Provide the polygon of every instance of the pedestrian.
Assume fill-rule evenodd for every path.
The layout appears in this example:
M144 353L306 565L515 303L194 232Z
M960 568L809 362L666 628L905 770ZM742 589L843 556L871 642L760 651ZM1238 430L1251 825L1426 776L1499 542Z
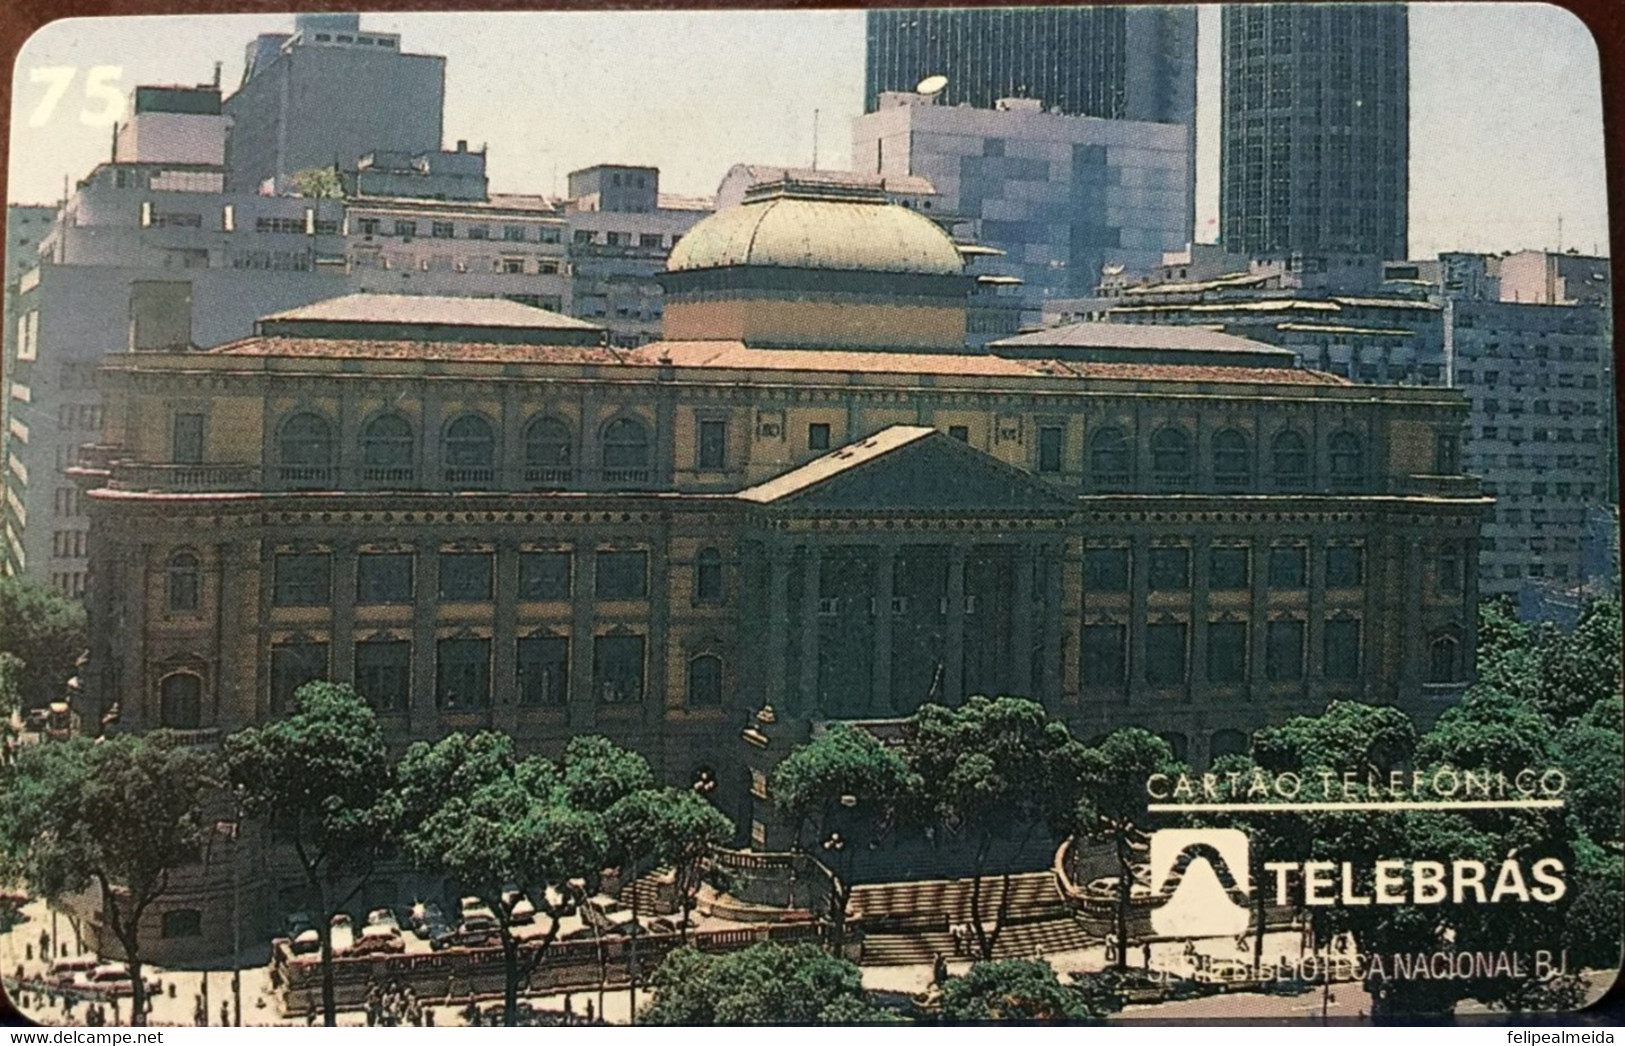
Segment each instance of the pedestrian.
M50 942L51 939L48 931L42 928L39 939L39 952L42 959L48 961L51 955Z
M1142 945L1142 964L1144 969L1149 970L1151 967L1151 958L1152 950L1150 942L1144 942Z
M563 999L563 1011L566 1024L573 1023L573 1003L571 994L566 992Z
M939 987L946 983L948 976L948 968L945 956L939 952L934 957L932 971L932 984Z
M590 1025L594 1023L595 1017L595 1013L593 1001L590 997L586 1004L585 1012L586 1022Z
M222 1000L220 1006L220 1026L225 1027L230 1025L228 1004L226 1000Z

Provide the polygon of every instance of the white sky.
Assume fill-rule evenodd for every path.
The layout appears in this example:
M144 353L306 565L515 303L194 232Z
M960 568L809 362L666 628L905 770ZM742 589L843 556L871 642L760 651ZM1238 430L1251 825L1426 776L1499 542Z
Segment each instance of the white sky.
M494 191L561 193L566 172L597 162L658 165L666 192L709 194L734 162L805 165L812 159L814 111L818 110L820 167L846 165L850 119L862 110L864 36L862 11L644 12L366 15L363 27L400 33L406 50L447 55L445 137L489 145L489 174ZM1598 53L1584 25L1563 9L1543 4L1426 4L1411 9L1411 255L1420 258L1448 248L1490 251L1539 247L1562 247L1608 251ZM258 33L291 29L291 15L76 18L47 25L28 42L15 65L8 195L12 202L47 202L60 198L64 177L78 179L108 155L111 133L90 84L98 66L100 82L126 93L138 84L206 82L219 60L228 91L240 80L244 47ZM1209 6L1200 15L1197 238L1211 241L1217 230L1218 10ZM64 79L67 86L51 106L47 94Z

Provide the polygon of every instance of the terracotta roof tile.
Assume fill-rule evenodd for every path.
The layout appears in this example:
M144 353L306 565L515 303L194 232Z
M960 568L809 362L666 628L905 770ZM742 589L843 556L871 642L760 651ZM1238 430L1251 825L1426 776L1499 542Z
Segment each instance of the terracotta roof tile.
M206 354L263 357L422 360L497 363L568 363L637 364L645 361L628 358L628 351L610 347L458 342L421 342L389 340L290 337L282 336L253 336L208 349Z

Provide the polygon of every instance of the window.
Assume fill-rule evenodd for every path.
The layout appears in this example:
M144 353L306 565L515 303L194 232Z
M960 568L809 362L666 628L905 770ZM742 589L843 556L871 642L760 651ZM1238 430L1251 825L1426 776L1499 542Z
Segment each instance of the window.
M722 470L725 466L726 442L726 423L721 420L700 420L698 428L697 467L702 470Z
M1452 433L1440 433L1436 436L1435 457L1435 475L1455 475L1461 471L1459 435Z
M1105 485L1125 484L1129 477L1131 460L1128 442L1121 430L1107 427L1094 433L1090 441L1090 473L1096 482Z
M1213 546L1210 555L1209 588L1216 591L1246 590L1250 584L1250 549L1243 546Z
M175 552L169 559L166 568L166 606L170 612L193 612L198 610L200 605L200 581L198 556L188 551Z
M595 591L597 597L603 599L641 599L647 595L647 551L610 551L606 550L597 552Z
M358 231L362 234L368 236L377 234L380 229L380 219L369 217L362 217L357 220Z
M563 551L546 551L542 552L524 552L519 555L518 599L528 601L551 601L570 599L572 584L571 553Z
M639 481L647 479L648 457L648 442L647 429L640 420L628 417L615 420L605 427L603 437L603 455L606 480L611 482L628 480Z
M369 422L362 434L362 459L364 479L373 482L409 482L413 477L414 440L410 424L400 415L384 414Z
M390 553L363 553L358 556L356 603L366 605L411 603L413 596L414 556L408 552Z
M573 233L573 242L577 244L592 244L594 241L594 234L593 230L579 229Z
M1436 561L1436 588L1441 593L1455 594L1462 591L1463 573L1461 567L1460 553L1455 548L1446 548L1441 551Z
M394 221L394 235L402 237L411 237L417 235L417 227L418 223L414 220L398 219Z
M201 912L196 909L177 909L163 913L161 921L161 938L166 939L196 937L201 936Z
M176 464L201 464L204 459L204 415L197 413L178 413L174 415L172 434L172 461Z
M517 225L504 225L503 230L503 239L506 241L521 242L525 240L525 227Z
M1215 485L1220 489L1229 490L1245 489L1251 482L1251 459L1246 437L1236 430L1224 430L1213 436L1213 468Z
M1146 628L1146 655L1145 678L1150 685L1175 685L1184 682L1186 671L1186 625L1182 623L1149 624Z
M526 429L524 439L525 452L526 482L542 486L568 484L572 479L572 441L569 427L557 418L541 417L532 421Z
M662 239L660 234L643 233L639 235L639 246L645 248L660 248L662 245Z
M1453 633L1448 632L1435 635L1429 643L1428 682L1437 684L1457 682L1460 676L1460 642Z
M481 638L440 639L437 645L436 698L439 707L447 711L488 707L490 696L490 640Z
M1117 624L1085 625L1082 631L1081 668L1084 684L1119 686L1124 682L1125 668L1125 627Z
M1247 668L1248 629L1246 624L1241 622L1214 622L1208 626L1208 680L1214 683L1239 683L1245 681Z
M517 642L516 683L519 705L531 707L560 707L567 704L569 681L569 638L554 636L521 637Z
M493 465L495 441L491 426L486 420L476 415L465 415L453 421L447 428L444 441L445 477L448 483L486 483L492 480L494 473Z
M828 450L830 446L831 426L827 423L811 423L808 427L807 445L810 450Z
M721 603L724 599L724 581L722 555L716 548L705 548L699 552L696 561L695 590L695 598L698 603Z
M1348 588L1357 587L1363 583L1363 548L1356 546L1334 545L1327 547L1325 555L1325 583L1327 588Z
M1063 429L1057 426L1044 426L1039 429L1038 456L1038 472L1061 472Z
M406 710L411 687L410 674L411 643L404 640L385 639L356 642L354 648L354 685L356 690L376 710L382 712Z
M950 438L963 442L968 443L969 440L968 427L961 425L950 425L948 432Z
M491 599L492 573L492 554L487 552L441 552L439 558L439 599L444 602L481 602Z
M1365 470L1362 439L1354 433L1341 432L1333 435L1329 441L1329 465L1331 479L1334 485L1345 489L1359 485L1363 479Z
M1309 457L1306 443L1302 435L1291 430L1278 433L1272 444L1273 473L1276 486L1280 489L1302 489L1308 486L1309 478Z
M1266 635L1266 676L1273 681L1301 680L1303 673L1303 647L1304 625L1301 621L1282 620L1269 622Z
M504 258L499 261L499 271L505 274L523 274L525 271L525 262L523 258Z
M449 221L433 221L431 227L431 236L434 238L454 238L455 234L455 230L454 223Z
M1153 474L1161 481L1168 482L1188 479L1190 470L1190 451L1189 438L1183 430L1171 426L1156 431L1151 440L1151 458Z
M294 414L283 424L279 440L282 482L296 484L325 483L330 481L333 456L333 444L330 426L324 417L308 412Z
M168 675L160 682L160 726L171 729L193 730L201 727L202 680L198 675L186 672Z
M722 703L722 663L720 658L714 655L706 654L694 658L688 663L687 702L690 707L720 707Z
M1085 550L1084 567L1084 583L1087 590L1098 592L1127 592L1129 580L1129 550L1125 548L1091 548Z
M1184 590L1189 588L1190 576L1190 550L1185 547L1154 547L1149 550L1150 559L1148 575L1149 587L1153 590Z
M280 553L275 556L273 598L276 606L325 606L331 601L330 590L331 565L329 552L315 552L311 553Z
M469 225L467 232L467 237L472 240L485 240L489 239L489 227L482 224L480 225Z
M1324 673L1327 679L1337 681L1351 681L1359 679L1361 654L1360 648L1361 624L1358 620L1337 619L1326 621L1323 640L1324 648Z
M299 640L271 645L271 710L276 714L292 709L294 696L299 688L310 682L326 679L328 672L328 647L326 643Z
M1302 546L1275 546L1270 549L1268 583L1271 588L1286 589L1294 589L1306 587L1306 549Z
M605 704L639 703L643 699L644 677L644 637L636 635L604 635L595 637L594 646L593 690L599 701Z

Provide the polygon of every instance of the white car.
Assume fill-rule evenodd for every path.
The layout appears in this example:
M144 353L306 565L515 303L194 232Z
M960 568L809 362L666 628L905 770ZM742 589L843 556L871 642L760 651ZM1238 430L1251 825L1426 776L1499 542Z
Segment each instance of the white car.
M70 983L70 987L83 992L111 997L133 995L134 987L127 965L123 963L109 963L96 966L87 973L75 977ZM145 983L147 995L152 996L161 992L161 983L155 978L148 978Z
M332 918L330 926L331 951L336 955L347 951L354 946L355 938L355 933L349 914L339 913Z

